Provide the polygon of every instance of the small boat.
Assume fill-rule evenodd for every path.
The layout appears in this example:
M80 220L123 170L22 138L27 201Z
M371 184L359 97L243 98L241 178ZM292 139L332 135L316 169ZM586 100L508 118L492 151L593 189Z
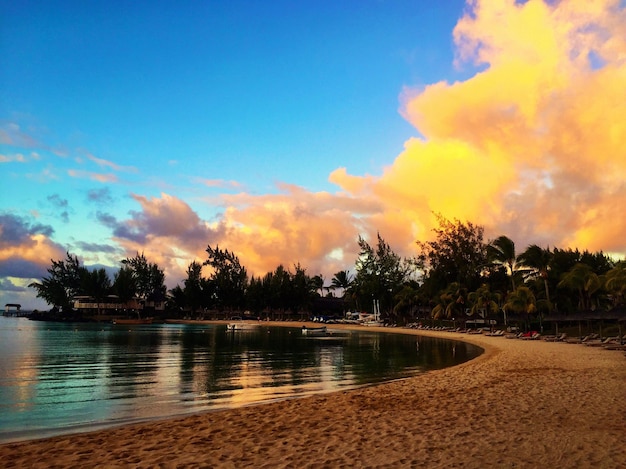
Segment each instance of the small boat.
M327 328L326 326L316 327L312 327L302 326L302 335L308 336L311 337L319 337L326 336L327 334Z
M238 331L251 331L256 329L260 327L260 325L259 324L249 323L241 321L242 322L233 322L228 324L227 327L227 331L233 332Z
M148 324L152 324L153 320L153 318L138 318L136 319L113 319L112 323L115 325L135 325Z

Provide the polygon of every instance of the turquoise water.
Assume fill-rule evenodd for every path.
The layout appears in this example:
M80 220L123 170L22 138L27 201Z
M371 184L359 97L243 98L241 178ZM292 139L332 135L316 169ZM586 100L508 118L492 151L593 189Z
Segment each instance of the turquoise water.
M13 441L95 429L108 426L211 410L229 408L274 400L347 389L459 364L480 355L481 348L461 342L398 334L375 333L365 330L355 332L335 331L331 337L315 338L302 337L299 327L289 328L261 326L252 332L227 332L225 325L153 325L131 326L80 323L66 324L41 322L1 317L0 323L0 442Z

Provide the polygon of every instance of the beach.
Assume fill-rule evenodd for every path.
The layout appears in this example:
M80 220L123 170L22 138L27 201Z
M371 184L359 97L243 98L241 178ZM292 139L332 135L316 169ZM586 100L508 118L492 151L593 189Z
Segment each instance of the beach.
M414 377L352 390L125 426L99 431L0 445L0 460L4 467L133 467L137 468L214 467L238 468L243 467L308 467L312 468L385 467L597 467L609 468L626 467L626 358L622 352L573 344L394 328L370 328L379 331L426 335L466 341L484 347L485 353L470 362Z

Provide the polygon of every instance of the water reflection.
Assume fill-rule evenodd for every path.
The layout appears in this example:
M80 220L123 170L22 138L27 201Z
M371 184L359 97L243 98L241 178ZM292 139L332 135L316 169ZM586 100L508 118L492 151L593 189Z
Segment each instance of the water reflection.
M466 361L480 353L479 348L459 342L406 335L339 331L328 338L303 337L299 328L272 328L262 326L251 332L227 332L224 326L155 325L123 326L84 324L50 324L2 318L0 322L0 351L3 357L0 373L0 441L41 435L50 430L55 433L93 425L119 423L241 405L299 395L331 391L405 376Z

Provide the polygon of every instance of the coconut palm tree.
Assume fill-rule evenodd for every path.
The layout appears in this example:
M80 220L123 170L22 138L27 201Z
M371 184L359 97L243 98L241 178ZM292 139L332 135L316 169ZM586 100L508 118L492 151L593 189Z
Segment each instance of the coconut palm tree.
M320 296L324 296L323 292L325 287L324 286L325 281L322 275L320 274L321 275L316 275L310 278L310 282L311 286L314 291L318 291L320 292Z
M534 295L528 287L521 286L509 294L503 308L506 313L524 314L527 322L530 315L536 312L536 300Z
M341 289L343 293L342 294L342 298L345 297L346 293L353 283L353 277L348 270L344 270L336 273L332 279L330 288L335 289Z
M626 300L626 261L622 261L617 263L615 267L608 272L605 277L605 287L611 298L613 307L625 306Z
M405 320L414 316L415 307L419 304L420 298L419 287L417 282L407 282L402 287L394 296L393 301L394 301L394 305L392 309L392 314L397 318L404 318Z
M517 257L515 253L515 245L513 241L506 236L503 235L490 242L490 243L487 247L487 258L491 265L500 266L504 267L511 280L512 291L515 291L516 287L514 276L519 269L519 265Z
M490 314L495 314L499 312L501 296L499 293L491 292L489 284L483 284L479 289L468 294L468 299L471 305L472 305L469 311L470 316L477 315L485 319Z
M434 319L440 319L444 318L449 319L465 313L465 290L461 288L459 283L453 282L446 287L440 294L436 305L431 311L431 317Z
M582 263L577 263L574 267L563 276L557 287L571 290L577 292L579 296L578 308L583 311L595 309L593 298L594 294L602 287L602 281L599 276L595 273L589 265Z
M545 290L546 300L548 305L548 309L551 310L552 306L550 298L550 294L548 280L548 274L553 256L552 252L548 249L544 249L535 244L529 246L519 257L519 262L524 267L530 269L528 276L539 276L543 281Z

